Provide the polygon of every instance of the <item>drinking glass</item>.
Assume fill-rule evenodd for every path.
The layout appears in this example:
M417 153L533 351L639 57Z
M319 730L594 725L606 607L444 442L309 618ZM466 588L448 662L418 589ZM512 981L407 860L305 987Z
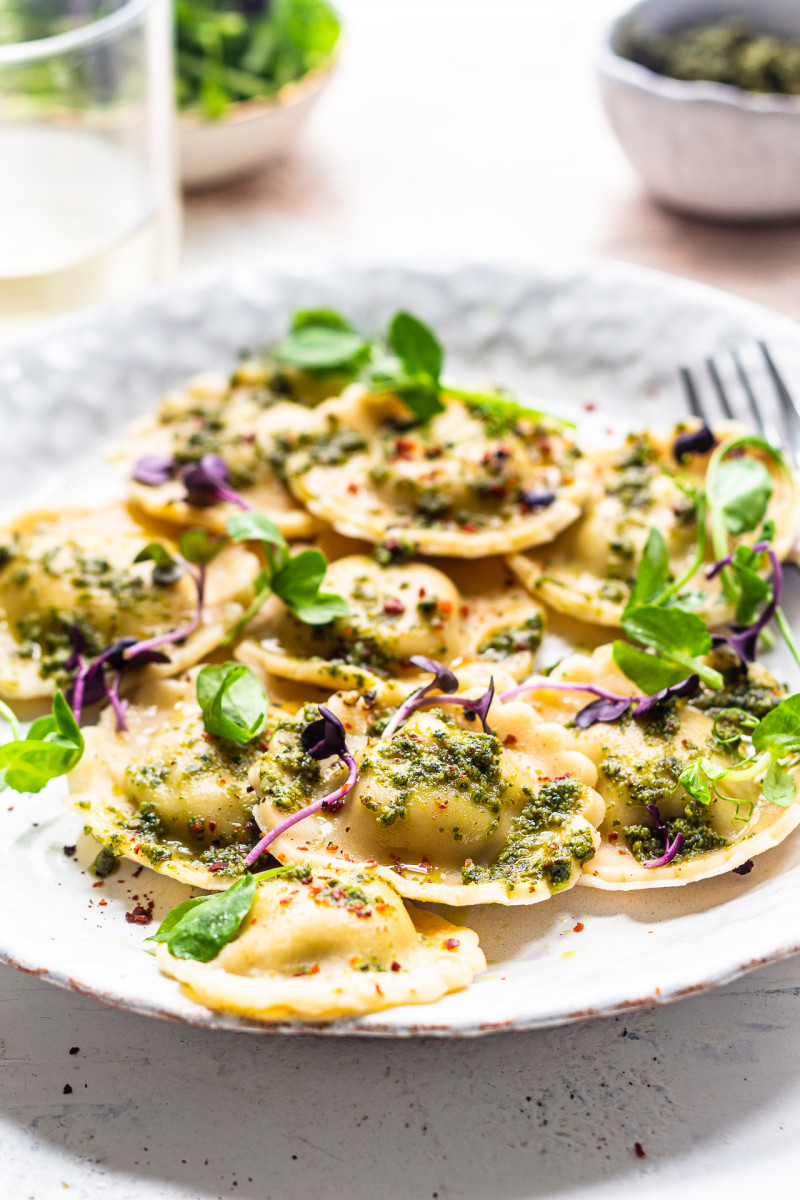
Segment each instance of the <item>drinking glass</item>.
M179 219L173 96L171 0L0 0L0 334L32 319L123 296L170 273L176 265Z

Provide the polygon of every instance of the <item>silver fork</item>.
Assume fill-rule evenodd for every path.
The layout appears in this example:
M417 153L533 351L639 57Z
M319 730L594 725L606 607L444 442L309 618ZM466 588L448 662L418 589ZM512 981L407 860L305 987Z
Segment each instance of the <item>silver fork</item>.
M774 447L781 450L796 468L800 469L800 414L765 342L759 341L758 346L775 393L780 421L780 427L764 401L760 402L752 378L745 369L740 352L736 349L729 352L751 417L761 435ZM728 419L737 419L732 396L732 389L724 384L720 367L714 358L707 358L705 364L712 387L724 416ZM682 365L679 369L690 412L707 426L711 426L708 407L702 399L694 376L688 367Z

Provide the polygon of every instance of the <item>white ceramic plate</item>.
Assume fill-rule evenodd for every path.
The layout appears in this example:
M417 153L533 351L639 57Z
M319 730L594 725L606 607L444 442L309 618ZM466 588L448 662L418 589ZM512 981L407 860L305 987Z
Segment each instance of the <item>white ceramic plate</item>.
M800 331L787 319L720 292L630 267L608 266L542 275L491 266L436 272L393 267L332 269L314 275L264 272L161 291L134 303L53 324L35 340L0 352L0 499L9 510L48 500L100 501L112 494L113 483L98 450L130 417L151 407L163 390L195 370L229 365L240 348L268 343L284 331L288 314L298 307L338 307L365 329L378 327L400 306L430 321L446 343L451 373L468 383L499 381L576 406L582 435L619 424L670 423L684 411L674 369L738 344L747 355L758 337L768 339L791 385L800 396ZM468 990L426 1007L408 1007L322 1027L285 1023L279 1032L407 1036L422 1034L465 1036L505 1029L527 1029L664 1001L723 982L754 966L800 950L800 837L758 858L750 874L628 896L579 888L530 909L473 909L450 915L477 929L491 966ZM156 920L185 894L183 889L129 863L99 887L86 870L98 849L81 835L79 817L63 808L59 788L35 798L4 792L0 806L0 879L5 917L0 927L0 961L127 1009L219 1028L262 1030L266 1027L215 1015L183 997L143 950L151 929L127 922L124 914L153 900ZM790 615L798 617L800 588L788 587ZM789 666L779 660L778 672L790 678ZM63 852L77 842L76 858Z

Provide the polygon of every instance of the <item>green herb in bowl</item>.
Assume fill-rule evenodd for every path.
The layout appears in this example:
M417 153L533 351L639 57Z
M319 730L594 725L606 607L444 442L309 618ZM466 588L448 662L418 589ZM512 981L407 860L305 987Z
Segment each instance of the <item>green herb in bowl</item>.
M706 81L727 84L750 92L791 95L800 95L800 42L756 31L741 18L731 18L716 23L697 25L672 33L647 33L632 22L627 30L620 50L624 57L664 76L685 81Z
M330 61L339 39L341 25L335 10L324 0L176 0L176 59L179 107L213 121L227 116L231 107L242 101L267 98Z

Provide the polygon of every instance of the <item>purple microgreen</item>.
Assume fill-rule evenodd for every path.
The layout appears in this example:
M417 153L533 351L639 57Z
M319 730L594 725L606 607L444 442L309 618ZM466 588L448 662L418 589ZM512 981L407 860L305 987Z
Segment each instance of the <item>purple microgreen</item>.
M634 717L639 718L645 717L650 718L656 714L657 709L672 698L689 698L695 695L700 687L700 677L696 674L691 674L682 681L674 685L662 689L653 695L644 697L637 702L633 712Z
M575 724L580 728L585 729L598 722L610 722L616 720L628 711L632 702L631 698L624 698L610 699L602 697L591 702L579 711L575 716Z
M555 491L547 490L536 491L532 489L523 489L520 493L519 501L526 509L534 511L540 509L548 507L554 503L556 499Z
M678 832L674 839L670 840L668 827L662 822L657 803L647 804L647 810L650 815L657 830L664 840L665 849L663 855L659 858L646 861L642 864L644 868L653 869L667 865L673 861L683 844L684 836L683 832Z
M119 698L119 687L122 676L122 672L118 671L115 675L110 684L106 686L106 694L114 712L116 717L116 726L117 732L122 732L127 730L127 726L125 716L129 701Z
M222 502L231 503L244 510L248 510L252 507L229 485L230 473L226 463L219 455L206 454L198 462L181 469L181 480L186 490L186 499L189 504L196 507L210 507Z
M711 429L703 424L699 429L683 432L677 436L673 445L673 454L676 462L682 464L686 458L696 454L700 455L709 453L718 444Z
M305 752L314 759L321 760L334 756L343 757L347 754L346 733L343 723L325 705L319 705L320 718L307 725L301 734L301 743Z
M135 464L131 473L134 480L148 486L160 486L172 480L177 474L179 470L179 465L173 457L169 457L154 455L147 455L140 458Z
M426 686L429 691L435 687L446 693L452 693L457 691L459 686L458 679L448 666L436 660L420 655L413 655L408 661L415 666L434 675L434 680Z
M536 690L550 690L587 692L611 701L619 701L632 698L621 696L597 685L586 682L568 681L555 681L545 676L535 676L521 684L500 694L499 699L503 702L511 700L524 693Z
M780 561L769 543L763 540L752 547L752 555L768 554L772 575L771 595L758 618L749 626L732 625L730 634L723 635L714 635L712 640L715 647L727 644L738 656L743 667L755 661L759 636L777 613L780 603L783 587L783 574ZM736 551L713 564L706 572L707 578L714 578L720 571L734 563Z
M336 812L343 806L346 797L358 780L358 767L346 744L344 727L339 719L324 705L319 705L320 718L305 727L301 735L301 743L308 756L321 760L336 755L348 769L348 778L339 788L288 816L275 827L264 835L248 854L244 861L246 866L250 866L257 861L271 843L300 821L321 811Z
M452 693L458 689L458 680L449 667L439 661L420 655L414 655L409 660L412 664L433 674L434 678L411 694L399 707L381 735L383 739L389 739L418 706L426 702L426 698L436 688L445 693Z

